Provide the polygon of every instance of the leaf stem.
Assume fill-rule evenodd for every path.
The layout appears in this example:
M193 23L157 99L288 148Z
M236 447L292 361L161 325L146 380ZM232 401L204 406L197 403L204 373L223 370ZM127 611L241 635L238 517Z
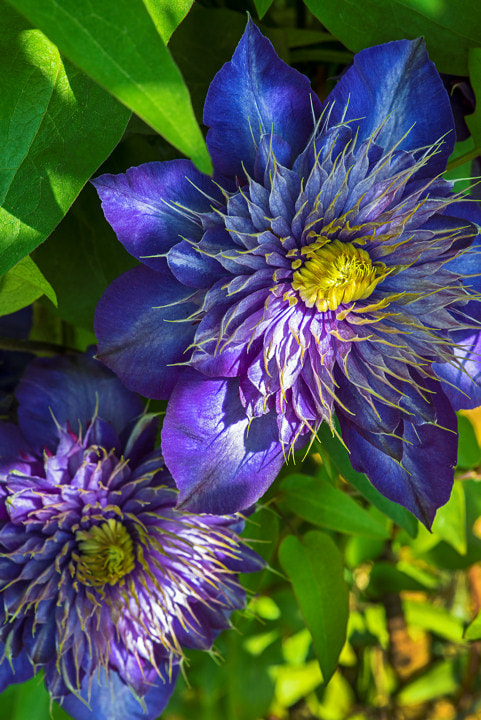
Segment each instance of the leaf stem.
M0 350L23 352L36 354L49 355L72 353L76 354L80 352L79 350L54 343L40 341L24 340L4 337L0 337Z
M475 148L454 159L447 164L447 171L451 171L467 162L472 160L481 155L481 147L475 147Z

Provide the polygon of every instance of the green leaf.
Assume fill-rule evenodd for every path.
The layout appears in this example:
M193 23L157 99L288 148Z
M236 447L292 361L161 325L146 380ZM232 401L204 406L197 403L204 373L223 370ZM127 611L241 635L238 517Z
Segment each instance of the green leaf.
M318 663L315 660L302 665L282 665L275 669L276 684L275 693L277 702L283 707L290 707L311 693L317 687L322 683L323 679Z
M143 0L144 3L164 43L167 44L172 34L188 13L193 3L193 0Z
M369 578L369 583L367 590L369 597L381 597L388 593L394 593L398 594L402 591L424 591L426 588L424 584L391 564L386 562L376 562L373 566Z
M451 545L456 551L462 555L466 554L467 548L466 523L466 505L464 489L462 482L454 482L453 489L449 501L437 511L435 519L432 528L432 533Z
M426 603L404 600L403 607L408 625L416 626L434 633L441 637L453 642L461 642L463 635L463 626L461 620L453 615L446 609Z
M458 431L459 435L457 464L462 468L469 469L477 467L481 462L481 450L478 444L475 432L472 424L468 418L462 414L458 414Z
M481 639L481 612L479 612L472 622L469 624L464 633L464 638L468 640L475 641Z
M476 98L476 105L474 113L466 117L466 122L475 142L475 148L474 152L478 151L481 152L481 47L470 48L468 62L470 79ZM481 37L478 44L481 45Z
M274 0L254 0L254 2L259 18L262 19L265 14L272 4Z
M342 556L331 538L326 534L316 531L310 531L301 540L294 536L288 536L281 545L279 552L280 563L293 585L299 607L313 639L314 648L319 662L324 683L328 682L336 668L339 655L345 642L348 616L348 591L344 580Z
M0 96L0 229L0 276L45 240L64 215L87 180L111 152L125 130L129 114L121 105L67 61L63 62L56 47L38 30L32 29L24 19L8 6L2 4L2 31L0 35L0 56L2 60L2 92Z
M360 534L375 538L386 538L390 536L385 526L372 516L344 492L325 481L298 474L287 476L283 481L280 487L282 492L283 504L304 519L316 525L349 534Z
M481 5L470 0L450 0L446 2L439 0L390 0L388 4L383 0L365 0L361 3L350 0L305 0L307 6L326 28L347 47L355 52L370 46L393 40L406 38L413 39L420 36L424 36L431 59L435 62L440 72L462 75L468 75L468 54L469 48L481 46Z
M375 539L363 536L352 536L348 541L345 548L345 561L348 567L354 569L359 565L373 560L381 554L385 546L385 542L380 539Z
M42 0L11 0L12 4L45 33L74 63L191 159L203 172L210 173L212 166L203 137L194 115L189 94L180 72L157 30L155 24L142 0L103 0L93 8L90 0Z
M52 234L44 245L36 250L34 257L41 270L56 289L59 301L58 313L63 320L92 330L95 307L106 288L116 277L136 263L117 240L113 232L103 216L98 198L94 189L89 185L84 189L69 213Z
M288 27L284 29L287 41L287 44L290 49L300 47L304 47L310 45L316 45L325 42L332 42L336 39L329 33L317 30L311 30L302 28Z
M411 537L416 537L418 522L414 516L402 506L387 499L373 486L365 475L357 472L353 469L349 457L349 453L337 438L333 437L331 432L326 423L323 423L317 433L320 443L316 445L321 455L331 461L335 466L340 474L347 480L369 501L397 524L408 532Z
M43 275L32 259L27 256L18 263L0 279L0 315L8 315L29 305L44 294L57 306L57 300L55 292L50 284Z
M400 705L416 705L427 702L436 698L458 692L462 677L458 670L454 659L448 659L428 668L426 672L402 688L397 698Z

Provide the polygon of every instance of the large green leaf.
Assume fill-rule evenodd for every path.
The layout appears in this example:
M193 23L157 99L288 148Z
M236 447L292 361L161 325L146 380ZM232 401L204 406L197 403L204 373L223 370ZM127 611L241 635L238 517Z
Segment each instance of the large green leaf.
M57 301L55 291L34 262L30 257L25 257L3 276L0 279L0 315L5 315L13 313L29 305L44 294L56 305Z
M350 0L305 0L307 6L326 28L351 50L356 52L366 47L393 40L406 38L410 39L424 36L431 58L437 65L440 72L463 75L468 75L468 54L469 48L481 45L481 4L472 0L390 0L365 0L361 2Z
M418 523L412 514L400 505L385 498L370 482L365 475L357 472L352 467L348 453L339 440L334 437L325 422L316 433L320 442L318 446L320 453L333 463L339 473L355 487L367 499L375 506L408 532L413 538L416 534Z
M173 32L188 13L193 3L193 0L143 0L146 7L153 20L155 25L165 44L167 44Z
M110 153L121 137L128 121L129 112L113 98L67 61L63 62L56 47L38 30L32 29L24 19L8 6L2 4L2 31L0 35L0 61L2 65L2 90L0 97L0 274L4 273L44 241L64 215L87 180Z
M280 486L284 505L304 519L316 525L345 533L361 534L375 538L386 538L390 535L385 526L361 507L349 496L341 490L318 478L311 478L305 475L295 474L285 478Z
M344 581L342 557L333 540L326 534L312 530L301 539L291 535L284 540L279 551L279 558L282 566L292 583L301 612L310 631L324 682L327 683L336 669L338 658L345 641L348 615L348 590Z
M95 5L95 13L90 0L30 0L11 0L12 4L45 33L73 62L151 126L177 148L192 159L203 172L210 172L212 168L210 158L192 108L189 94L180 72L157 30L153 20L142 0L103 0Z

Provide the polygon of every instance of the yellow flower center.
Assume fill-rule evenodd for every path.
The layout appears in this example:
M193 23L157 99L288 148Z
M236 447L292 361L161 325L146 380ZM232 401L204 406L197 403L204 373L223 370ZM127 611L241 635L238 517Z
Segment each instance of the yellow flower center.
M78 530L76 535L80 556L77 566L77 570L80 581L87 585L102 586L106 584L114 585L122 578L133 570L135 563L132 539L123 525L118 521L112 518L100 525L91 527L88 531Z
M292 287L297 292L308 308L315 307L321 312L337 309L341 304L369 297L378 283L390 273L383 263L372 263L368 253L352 244L334 240L330 242L321 236L318 240L303 248L300 253L307 257L304 261L297 259L291 264L294 269Z

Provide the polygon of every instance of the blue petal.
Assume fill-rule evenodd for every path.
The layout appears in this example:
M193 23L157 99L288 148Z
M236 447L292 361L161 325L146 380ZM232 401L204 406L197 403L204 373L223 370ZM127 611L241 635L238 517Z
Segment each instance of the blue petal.
M389 499L402 505L415 514L427 527L431 526L437 509L448 501L451 492L457 453L457 421L456 416L438 382L427 381L428 388L435 393L429 397L436 409L437 425L413 420L410 422L405 419L400 429L403 439L403 451L400 464L388 454L380 450L375 437L370 442L368 433L359 434L353 422L340 412L338 413L344 439L351 453L351 461L355 470L365 473L376 488Z
M450 211L453 215L473 225L473 233L477 231L471 246L455 258L446 264L445 268L451 271L465 276L464 285L469 288L471 292L481 295L481 236L480 232L481 228L481 208L478 202L470 201L466 201L455 204ZM461 312L481 322L481 302L478 300L474 300L466 305L460 307ZM458 221L459 227L463 224Z
M256 146L262 134L275 134L288 143L292 152L291 161L303 150L314 128L315 117L319 116L320 104L318 97L311 91L308 79L279 59L271 43L260 32L250 19L231 61L225 64L215 77L208 91L204 109L204 123L210 128L207 135L207 144L217 173L227 178L244 177L243 166L253 177L256 154Z
M28 444L18 426L11 423L0 421L0 472L10 469L9 460L17 460L20 453L28 451Z
M454 339L462 346L455 350L457 364L434 364L433 368L440 380L444 391L455 410L476 408L481 404L481 331L471 333L469 337L455 337L462 333L455 333Z
M156 720L166 706L174 689L179 667L175 666L172 672L172 677L170 681L164 682L160 679L152 687L143 698L144 708L129 688L120 678L118 674L112 671L107 678L104 669L100 674L100 683L96 674L93 679L89 698L88 677L84 682L82 688L83 701L72 694L65 697L61 706L76 720Z
M209 379L193 371L186 371L171 397L162 429L162 449L166 463L180 491L179 504L190 511L217 514L227 514L248 508L262 495L275 478L283 464L284 458L278 435L275 413L270 413L252 421L250 425L239 400L238 381Z
M209 177L202 174L187 159L163 162L153 162L131 168L124 174L115 175L105 174L92 181L101 199L104 213L120 241L131 254L153 268L162 267L162 260L159 256L167 253L170 248L184 237L199 239L202 235L202 228L195 216L195 212L210 212L213 201L219 201L220 192ZM185 208L192 210L192 214L186 213Z
M180 367L168 367L172 363L179 363L186 359L184 352L192 340L196 326L191 322L181 322L196 310L197 306L186 300L193 292L180 284L165 266L164 260L164 267L159 273L142 266L134 268L116 279L107 289L96 308L95 327L99 345L99 356L120 378L127 387L146 396L154 398L167 398L178 378Z
M34 676L33 667L26 653L23 649L15 658L12 658L10 662L5 658L0 666L0 693L4 691L9 685L27 681ZM4 653L4 646L0 646L0 651L2 657Z
M18 415L20 427L31 448L38 450L45 446L55 450L58 442L58 435L56 422L65 427L68 421L75 432L80 422L84 429L98 408L98 415L111 423L118 434L132 418L143 412L143 405L140 399L124 388L115 376L97 360L83 355L66 357L42 358L34 360L28 367L16 391L16 396L19 402Z
M168 264L175 277L185 286L195 288L209 288L222 277L226 275L226 271L218 261L208 255L202 250L202 246L194 246L190 243L186 241L182 241L173 247L168 255Z
M359 132L358 142L365 140L387 119L386 123L376 139L376 143L389 150L407 134L398 147L405 150L412 150L433 144L442 137L444 141L440 153L434 156L420 172L421 176L432 176L444 170L455 141L454 122L448 96L434 64L430 61L422 39L391 42L363 50L355 56L353 65L341 78L326 100L325 105L333 105L330 117L330 124L347 121L352 129Z

